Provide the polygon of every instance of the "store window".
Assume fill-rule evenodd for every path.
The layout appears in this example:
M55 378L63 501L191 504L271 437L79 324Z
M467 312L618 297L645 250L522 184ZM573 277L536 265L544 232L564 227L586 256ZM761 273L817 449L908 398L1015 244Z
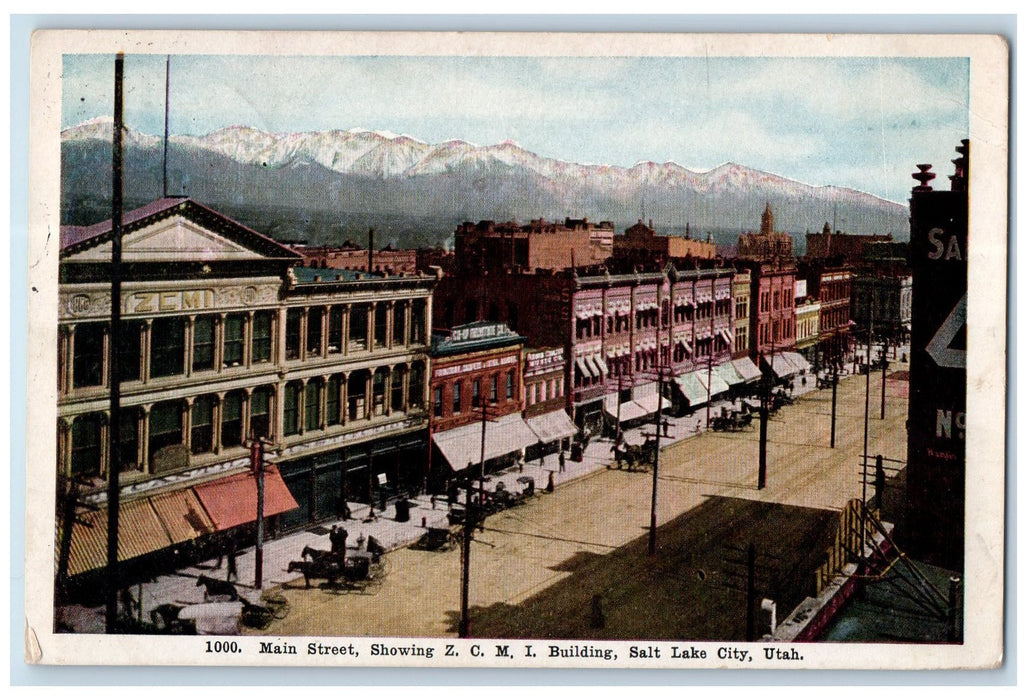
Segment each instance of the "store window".
M80 416L76 417L72 425L71 434L71 471L73 476L87 478L99 477L101 470L101 428L103 420L102 415L97 413Z
M236 447L242 445L243 441L242 426L242 414L243 394L240 390L226 393L222 406L221 427L221 447Z
M106 323L87 323L76 326L74 340L74 358L73 362L74 384L75 388L101 385L103 377L104 349L104 339L106 331Z
M152 326L151 377L163 377L183 374L184 370L185 318L177 317L155 319Z
M191 449L194 454L202 454L213 450L213 416L215 400L214 396L201 396L196 398L193 404L191 418Z
M254 313L253 322L251 352L251 362L256 363L267 362L271 360L272 354L272 328L273 320L271 311L259 311Z
M242 314L228 314L225 320L223 358L223 367L227 368L236 367L242 364L244 357L244 318Z

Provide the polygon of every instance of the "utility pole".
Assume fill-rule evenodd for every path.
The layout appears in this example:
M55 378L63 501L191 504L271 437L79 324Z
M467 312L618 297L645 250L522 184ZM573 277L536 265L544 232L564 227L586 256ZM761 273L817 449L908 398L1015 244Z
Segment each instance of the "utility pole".
M108 435L109 455L107 500L108 504L106 589L106 633L117 633L118 592L120 576L118 558L121 453L120 446L120 388L119 357L121 346L121 287L123 192L123 89L124 53L118 52L115 61L114 111L112 158L112 239L111 262L111 314L108 359L108 375L110 383L110 414Z
M263 549L264 531L264 502L265 480L264 447L263 437L251 440L250 450L251 466L256 482L257 491L256 512L256 537L254 577L255 581L255 589L262 590Z
M881 393L881 408L880 419L885 420L886 380L886 371L888 366L887 353L888 345L886 337L883 349L881 360L881 374L882 378Z
M470 633L469 606L469 579L471 543L473 530L472 514L473 510L471 499L472 486L469 479L466 483L466 496L461 555L461 614L459 626L459 638L468 638Z
M835 447L836 427L837 394L838 380L838 369L836 363L833 369L831 384L832 388L831 419L830 445L831 449Z
M662 396L663 384L663 367L662 360L658 366L658 399L656 417L655 442L655 450L652 485L651 503L650 524L648 546L648 555L654 555L656 551L656 521L658 472L660 452L660 427L662 416L662 406L663 400Z

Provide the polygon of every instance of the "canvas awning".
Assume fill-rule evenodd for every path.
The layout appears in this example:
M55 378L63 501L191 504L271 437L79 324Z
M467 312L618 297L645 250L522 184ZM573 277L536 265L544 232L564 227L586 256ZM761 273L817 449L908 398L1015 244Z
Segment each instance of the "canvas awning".
M787 361L796 369L796 373L803 374L807 372L812 368L810 364L801 354L794 352L785 352L781 354L787 359Z
M257 480L251 472L243 472L216 481L192 487L213 522L217 530L222 531L247 523L256 521L257 515ZM269 517L295 509L299 507L275 466L265 469L264 484L263 515Z
M539 442L548 443L577 435L578 429L564 410L557 410L524 420L529 428L537 437Z
M180 489L172 492L151 497L150 499L159 519L164 526L173 544L189 541L214 532L216 528L196 496L192 489Z
M704 372L700 371L696 373L701 383L705 389L709 389L709 393L714 397L729 391L729 386L716 371L710 372Z
M485 462L520 451L529 446L539 442L539 438L529 427L518 413L503 416L486 424L485 431ZM468 464L476 466L480 464L482 455L482 426L480 422L437 433L432 438L434 443L454 471L458 472L467 469Z
M588 365L582 357L577 357L575 363L579 370L582 376L588 378L592 378L594 375L592 371Z
M621 423L634 420L645 417L647 414L643 407L634 401L629 400L620 402L618 414L618 406L617 393L604 396L604 410L612 419L617 420L618 415Z
M604 376L609 374L608 368L601 356L602 355L595 355L591 357L595 364Z
M758 380L762 375L760 371L752 360L747 357L744 357L739 359L735 360L730 363L735 370L743 379L746 383Z
M795 375L799 371L788 359L783 353L777 353L771 356L764 356L764 360L768 365L775 376L781 379L787 378Z
M675 380L679 387L683 395L691 407L699 406L706 403L708 397L706 388L698 379L695 372L693 372L676 377Z
M651 415L656 413L662 400L663 410L669 409L671 404L666 398L659 398L657 394L635 397L634 402L644 411L644 415Z
M139 500L121 503L119 509L118 546L118 560L124 562L146 554L170 547L172 543L151 504L149 499L144 498ZM72 576L103 567L107 565L107 508L96 510L84 510L77 513L73 526L67 565L67 575Z

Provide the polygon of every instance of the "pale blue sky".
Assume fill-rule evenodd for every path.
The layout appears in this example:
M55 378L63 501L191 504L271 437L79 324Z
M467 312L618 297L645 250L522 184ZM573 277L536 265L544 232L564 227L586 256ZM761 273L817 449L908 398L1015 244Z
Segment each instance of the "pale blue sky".
M902 203L908 199L915 163L931 162L941 177L950 173L956 144L969 136L968 60L959 58L921 59L843 58L558 58L173 56L171 62L171 132L197 135L237 123L279 133L360 127L408 134L431 144L456 137L483 145L510 139L541 155L576 162L629 166L640 160L673 161L692 169L708 169L729 160L812 184L848 186ZM63 127L112 113L113 55L65 57ZM163 134L164 56L126 56L125 115L129 126L153 134Z

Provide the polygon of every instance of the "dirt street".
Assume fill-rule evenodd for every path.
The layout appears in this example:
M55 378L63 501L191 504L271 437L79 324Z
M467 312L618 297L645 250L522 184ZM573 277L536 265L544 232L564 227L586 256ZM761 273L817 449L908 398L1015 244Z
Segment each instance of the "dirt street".
M489 518L471 547L471 636L505 638L744 639L745 547L752 541L757 548L757 589L760 596L777 600L780 620L813 589L812 571L821 562L843 503L860 495L859 456L862 452L865 377L850 377L839 383L836 449L829 449L831 390L813 391L771 417L769 433L767 488L756 490L759 424L739 433L706 433L664 449L659 464L657 554L647 555L652 473L603 470ZM403 549L387 554L388 572L383 583L362 593L303 588L302 578L281 589L292 605L288 615L259 635L455 637L458 631L460 590L460 550L442 552ZM880 421L880 372L871 376L869 453L905 460L907 402L900 373L888 380L887 417Z

